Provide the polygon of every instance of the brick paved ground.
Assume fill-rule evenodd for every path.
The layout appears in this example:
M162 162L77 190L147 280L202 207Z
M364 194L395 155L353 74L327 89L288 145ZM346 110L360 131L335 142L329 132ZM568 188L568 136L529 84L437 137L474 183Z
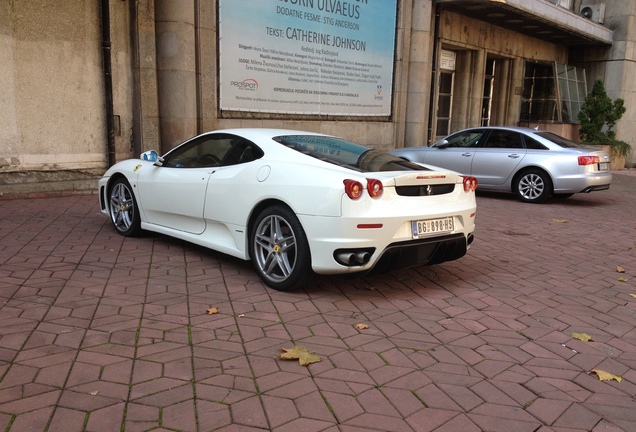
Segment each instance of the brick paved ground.
M611 190L538 205L523 204L508 196L478 195L477 240L467 256L456 262L401 271L374 278L319 278L304 292L280 293L263 287L247 263L157 234L132 239L118 236L98 208L96 195L0 201L0 431L246 431L306 432L415 431L611 432L636 430L636 299L629 295L636 293L636 175L616 174ZM316 352L323 360L307 367L275 359L282 347L291 348L295 343ZM622 377L622 381L604 381L587 373L596 368ZM584 342L572 338L573 332L590 334L592 341ZM353 328L358 322L370 325L365 331ZM209 307L218 307L218 315L205 314Z

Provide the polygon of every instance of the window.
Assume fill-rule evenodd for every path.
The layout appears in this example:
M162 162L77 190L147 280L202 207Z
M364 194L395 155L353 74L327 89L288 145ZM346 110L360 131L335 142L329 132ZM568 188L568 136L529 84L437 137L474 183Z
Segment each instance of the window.
M528 136L524 136L525 144L525 145L527 149L538 150L548 150L547 147L536 140Z
M523 84L522 101L520 120L527 122L550 122L577 123L577 117L586 96L585 69L563 64L546 64L530 62L526 62Z
M427 170L420 165L407 161L396 156L336 137L317 135L287 135L274 137L273 140L292 149L325 162L340 166L345 166L363 172L400 171Z
M557 94L555 82L553 65L537 63L527 62L526 65L523 83L522 102L520 120L530 122L550 121L557 122L559 121L557 106Z
M237 136L226 134L210 134L198 137L174 149L165 156L163 166L177 168L205 168L232 165L249 162L264 156L262 150L249 141Z
M582 148L582 146L570 140L553 133L549 132L540 132L536 134L550 141L562 147L567 148Z
M515 149L519 149L523 148L523 146L520 134L516 132L504 130L492 130L489 135L485 146L487 148Z
M493 90L495 74L495 68L496 64L494 59L487 59L484 83L484 90L482 100L481 122L481 126L489 126L491 114L492 104Z
M437 113L436 136L442 136L447 135L450 131L450 125L452 104L453 88L453 79L454 75L453 72L445 71L440 72L439 85L438 104Z
M452 147L472 148L476 148L480 146L481 138L485 134L485 130L477 129L462 131L455 134L442 141L435 144L435 147L445 148Z
M582 68L578 68L570 65L556 64L557 77L561 103L562 122L567 123L578 123L578 114L583 103L584 103L587 92L585 70Z

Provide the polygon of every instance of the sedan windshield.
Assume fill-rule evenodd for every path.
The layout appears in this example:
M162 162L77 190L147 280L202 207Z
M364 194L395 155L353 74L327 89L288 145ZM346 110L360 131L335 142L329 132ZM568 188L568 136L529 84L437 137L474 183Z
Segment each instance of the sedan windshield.
M319 135L289 135L272 138L276 141L290 148L317 159L363 172L400 171L428 170L422 166L405 160L381 151L339 138Z

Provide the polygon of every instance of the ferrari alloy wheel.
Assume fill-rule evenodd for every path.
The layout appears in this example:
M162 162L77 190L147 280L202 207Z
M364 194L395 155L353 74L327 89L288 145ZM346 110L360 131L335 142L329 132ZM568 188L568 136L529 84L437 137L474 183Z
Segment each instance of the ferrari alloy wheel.
M125 236L137 235L141 231L139 211L137 204L130 185L127 180L123 178L119 178L114 183L110 190L109 203L111 220L114 226L119 233Z
M283 291L289 291L300 288L308 282L313 274L311 267L311 259L306 235L294 213L286 207L279 205L275 205L264 210L257 216L250 232L250 256L256 271L265 284L275 289Z
M550 196L552 185L549 176L543 171L536 169L529 169L519 174L516 179L514 185L516 194L522 201L530 203L538 203L542 202Z

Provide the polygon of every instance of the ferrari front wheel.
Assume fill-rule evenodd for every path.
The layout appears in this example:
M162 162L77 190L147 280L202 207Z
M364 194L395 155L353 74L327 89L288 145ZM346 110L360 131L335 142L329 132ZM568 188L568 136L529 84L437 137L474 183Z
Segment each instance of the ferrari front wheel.
M138 235L141 231L139 209L131 187L128 181L124 178L120 178L115 181L110 189L109 198L109 205L111 220L115 228L121 235L128 236Z
M311 256L306 235L296 215L288 208L281 205L274 205L262 211L255 219L250 232L250 256L255 269L261 279L264 283L272 288L282 291L289 291L301 288L308 283L313 275L311 267Z

